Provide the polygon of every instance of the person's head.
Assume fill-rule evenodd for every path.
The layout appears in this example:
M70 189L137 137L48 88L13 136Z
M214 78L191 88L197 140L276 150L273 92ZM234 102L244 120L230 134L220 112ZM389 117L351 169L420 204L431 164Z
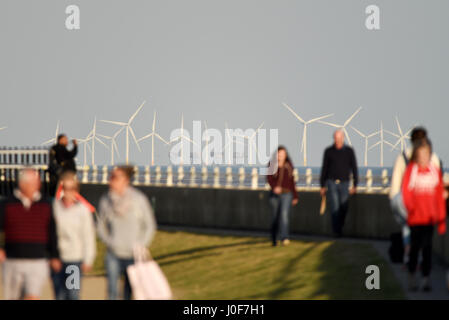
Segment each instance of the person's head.
M344 146L344 140L345 138L343 130L339 130L341 129L335 131L333 136L334 142L335 145L338 150Z
M18 186L21 193L27 198L32 199L35 194L39 191L41 186L40 177L38 171L32 168L25 168L20 170L18 180Z
M411 140L412 144L418 141L419 140L428 138L427 137L427 130L423 127L416 127L412 130L411 135Z
M120 165L122 166L115 167L112 172L109 181L109 186L111 190L119 194L123 194L123 193L127 188L130 184L131 179L134 174L134 169L132 166L124 165Z
M64 146L67 146L69 142L67 136L64 134L59 134L57 140L57 144Z
M71 202L75 202L77 198L77 194L79 191L79 182L75 172L71 171L65 171L65 172L61 174L59 181L62 187L63 193L63 199L66 201Z
M414 144L413 151L411 160L416 163L421 167L427 167L430 163L431 159L432 149L431 142L427 139L425 138L417 140Z
M287 162L290 162L290 158L287 150L286 147L282 146L279 146L277 150L277 156L278 164L282 165Z

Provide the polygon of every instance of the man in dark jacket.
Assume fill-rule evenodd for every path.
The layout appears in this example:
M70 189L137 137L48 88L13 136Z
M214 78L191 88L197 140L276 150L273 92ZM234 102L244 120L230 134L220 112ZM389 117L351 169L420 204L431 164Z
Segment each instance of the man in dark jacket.
M358 181L358 172L355 154L352 148L344 144L344 132L338 129L334 134L334 144L325 150L321 172L320 182L321 186L321 196L327 195L327 203L331 214L333 231L336 237L342 236L342 230L348 209L349 195L355 194ZM352 173L353 177L353 186L349 191L350 174Z
M51 203L40 194L40 178L37 171L27 167L21 171L19 175L18 189L14 190L13 195L0 203L0 231L3 235L3 240L0 245L0 261L3 265L3 287L5 299L39 299L43 286L49 278L49 262L51 268L56 271L61 270L61 263L59 257L56 226Z
M49 160L49 166L48 170L50 174L50 194L53 196L56 192L56 188L59 177L62 172L70 170L71 171L76 172L76 165L74 159L76 155L78 150L77 145L77 141L75 140L72 141L73 147L70 152L67 148L69 142L67 136L64 134L60 134L57 139L57 143L50 149Z

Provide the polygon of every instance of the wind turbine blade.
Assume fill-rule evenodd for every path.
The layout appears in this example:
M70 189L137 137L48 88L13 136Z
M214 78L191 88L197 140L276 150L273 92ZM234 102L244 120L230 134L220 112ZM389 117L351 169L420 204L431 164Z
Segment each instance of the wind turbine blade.
M127 123L115 121L105 120L100 120L101 122L113 124L122 126L126 126L127 124Z
M352 125L351 127L355 132L356 130L356 134L357 132L361 137L366 138L367 136L362 133L354 127Z
M168 142L164 139L158 134L156 133L154 133L157 138L158 138L166 144L169 144L169 142Z
M141 149L136 137L133 130L131 126L129 126L129 129L134 140L136 144L139 151L140 153L141 151Z
M284 107L286 107L300 122L305 123L305 122L295 111L294 112L292 108L285 103L283 103Z
M381 133L379 132L381 131L376 131L378 132L375 132L367 136L367 138L370 138L375 136Z
M128 122L128 124L132 124L131 123L137 115L142 108L146 102L147 101L143 101L143 102L136 111L131 117Z
M156 117L156 111L154 111L154 115L152 129L153 133L155 131Z
M112 138L115 139L125 128L125 126L122 126L119 130L115 132Z
M97 137L95 137L96 142L97 141L108 149L109 149L109 145L108 147L102 140Z
M352 120L360 111L362 108L363 107L359 107L348 119L344 124L344 127L346 127Z
M400 136L403 136L403 133L401 127L399 123L398 117L396 115L396 121L398 129Z
M324 116L323 116L312 119L306 122L309 124L323 119L333 116L335 114L329 114Z
M338 124L331 123L324 121L319 120L318 122L332 127L338 128L342 128L342 126L340 125L336 125Z
M398 145L400 144L401 140L400 138L392 147L391 151L392 151L397 148Z
M55 135L55 137L57 137L59 133L60 120L58 120L57 123Z
M112 137L103 135L101 134L99 134L97 135L105 139L112 139Z
M346 137L350 146L352 146L352 143L348 133L345 127L343 127L343 130Z
M183 135L182 137L181 135L181 139L187 140L188 141L193 144L197 145L197 143L189 138Z
M112 143L116 152L118 156L119 158L120 156L120 154L118 150L118 146L115 140L112 140Z
M384 133L385 132L397 138L400 138L401 136L386 129L384 129Z
M139 142L149 138L150 137L155 133L151 133L149 134L148 134L145 136L138 139Z
M6 127L2 127L1 126L0 131L6 129L8 127L4 126Z
M55 139L53 138L51 139L46 141L41 144L42 145L46 145L52 143L56 142L55 141Z
M370 147L369 150L370 150L377 146L382 142L380 141Z

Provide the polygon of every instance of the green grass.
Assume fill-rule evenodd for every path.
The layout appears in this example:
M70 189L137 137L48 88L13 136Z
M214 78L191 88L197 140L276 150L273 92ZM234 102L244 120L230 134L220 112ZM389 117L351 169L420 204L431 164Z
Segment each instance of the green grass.
M387 263L370 244L361 244L336 241L292 241L288 247L271 247L270 241L264 238L221 236L180 232L158 231L151 248L152 255L159 264L167 277L173 290L176 299L404 299L405 295ZM365 285L365 267L373 264L380 267L380 290L366 290ZM99 242L98 253L93 272L99 274L104 273L103 263L105 247Z

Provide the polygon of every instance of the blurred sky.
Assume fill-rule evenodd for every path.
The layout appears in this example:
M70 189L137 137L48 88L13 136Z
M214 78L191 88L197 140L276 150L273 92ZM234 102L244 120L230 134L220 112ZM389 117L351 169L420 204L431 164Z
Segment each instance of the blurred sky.
M449 18L449 1L385 0L244 0L166 0L162 1L2 0L0 7L0 38L2 42L0 53L0 127L7 125L8 129L0 132L0 146L37 145L54 136L57 119L61 121L62 131L73 137L83 137L90 131L94 118L126 121L144 99L147 103L133 125L138 138L150 132L154 109L158 114L157 131L167 139L173 129L178 128L184 112L185 127L191 130L193 120L207 120L208 127L223 130L225 120L233 128L255 128L264 120L266 128L279 128L279 142L287 146L296 165L303 165L299 150L303 126L280 104L285 101L307 120L328 113L336 113L329 121L342 124L360 105L364 108L352 123L359 130L368 133L378 130L382 120L386 129L397 131L393 118L397 115L404 129L418 123L428 128L436 150L445 161L449 161L449 147L447 140L449 109ZM314 123L309 129L308 145L309 165L320 165L324 148L331 143L332 128ZM79 5L81 12L81 30L69 31L65 28L65 7L71 4ZM380 6L381 30L371 32L365 28L365 9L370 3ZM148 164L150 159L150 140L142 143L143 153L131 146L131 161L140 164ZM359 163L363 162L363 140L349 129ZM156 162L167 164L169 148L156 142ZM109 151L97 145L97 164L109 162ZM109 136L117 129L113 124L98 124L98 131ZM379 166L379 149L369 152L369 165ZM396 154L386 148L385 165L390 166ZM124 134L118 138L122 162L124 158ZM396 141L387 135L388 141Z

